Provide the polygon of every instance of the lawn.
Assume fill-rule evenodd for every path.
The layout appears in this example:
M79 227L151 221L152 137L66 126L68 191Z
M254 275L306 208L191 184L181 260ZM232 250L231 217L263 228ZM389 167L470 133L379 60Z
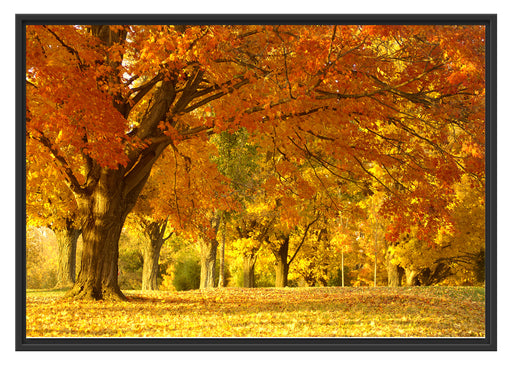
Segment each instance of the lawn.
M27 314L26 337L33 337L370 337L485 337L485 302L484 289L475 287L457 287L351 288L325 287L321 288L262 288L254 289L228 288L200 291L169 292L163 291L154 292L126 291L129 302L91 302L62 299L64 291L27 290Z

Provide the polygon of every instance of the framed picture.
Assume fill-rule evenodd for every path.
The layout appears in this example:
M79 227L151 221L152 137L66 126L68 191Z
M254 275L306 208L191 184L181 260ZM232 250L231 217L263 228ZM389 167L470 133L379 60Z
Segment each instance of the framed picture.
M496 14L309 15L75 15L16 15L16 137L17 177L16 256L16 350L37 350L314 351L351 350L388 351L405 350L496 351L496 63Z

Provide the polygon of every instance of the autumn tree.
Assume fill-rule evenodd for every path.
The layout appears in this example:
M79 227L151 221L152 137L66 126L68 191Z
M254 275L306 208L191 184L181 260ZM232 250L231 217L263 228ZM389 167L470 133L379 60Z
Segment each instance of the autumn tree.
M272 211L272 206L267 204L258 204L258 201L254 201L252 205L247 207L247 209L234 217L231 222L232 230L232 246L234 251L238 253L242 258L243 287L255 287L256 283L255 278L255 266L259 252L268 238L279 216Z
M127 218L133 220L132 224L137 225L138 229L144 234L145 240L143 241L141 250L142 252L143 265L142 276L142 290L158 290L158 285L157 281L159 273L159 260L161 250L165 242L169 240L174 233L172 230L168 232L168 223L166 219L162 220L156 220L149 216L138 215L135 217Z
M78 214L77 207L72 195L65 185L61 182L55 169L45 165L43 160L38 159L41 147L28 140L27 147L27 179L26 202L27 223L30 225L50 228L55 233L58 244L58 263L56 288L71 287L75 281L76 271L76 258L77 242L81 232L78 222Z
M440 228L436 234L433 243L428 243L417 238L418 227L411 227L411 231L402 235L400 244L393 248L395 264L404 269L404 285L431 285L439 283L452 276L458 277L458 282L483 282L481 259L485 244L485 220L484 195L473 177L464 174L462 181L455 186L456 199L450 207L452 220Z
M161 250L165 242L169 240L174 233L173 228L169 226L169 213L168 209L162 209L162 206L167 207L165 199L171 199L169 195L165 193L169 186L169 178L168 173L172 175L172 171L164 171L157 166L152 172L131 213L127 218L127 222L129 226L142 233L146 239L142 243L141 249L143 257L142 284L142 290L158 290L157 280L159 272L159 260Z
M484 73L485 28L481 26L430 25L426 26L290 25L226 26L111 26L31 25L26 27L26 135L45 149L40 158L53 164L76 200L84 247L78 278L69 295L99 299L124 299L117 282L118 239L125 219L135 204L155 163L169 146L178 149L185 140L204 140L206 134L244 127L251 132L258 132L274 151L273 158L300 154L316 161L345 184L340 187L356 186L367 192L372 182L377 182L390 196L382 208L382 214L415 209L424 215L409 214L405 220L393 222L395 231L388 238L395 241L403 230L421 220L420 239L427 239L441 223L449 199L444 197L463 172L478 173L482 165L477 155L463 165L455 149L447 149L455 126L461 131L456 143L478 148L484 140ZM296 182L300 177L300 164L281 163ZM378 165L383 169L386 179L380 178L370 170ZM411 208L408 202L417 197L419 204Z
M152 218L165 217L176 233L198 244L201 252L201 288L213 288L217 253L219 242L218 237L225 212L235 209L230 195L229 181L226 177L221 175L212 159L218 153L215 145L206 138L186 141L163 153L152 172L150 179L142 193L138 206L142 205L142 200L148 200Z
M219 172L230 180L231 195L233 200L237 203L238 209L229 215L229 223L233 249L241 254L242 258L243 287L255 287L255 266L258 252L271 227L275 222L276 216L269 208L266 201L266 195L263 185L269 174L264 154L245 128L234 131L224 131L213 138L213 143L217 146L218 154L211 159L217 164Z
M230 32L228 28L182 27L93 26L89 27L59 26L28 26L27 31L27 137L41 143L47 150L47 158L56 162L65 182L73 193L78 205L84 243L84 252L77 281L69 294L73 296L101 299L125 299L117 284L118 240L125 218L135 204L138 196L148 178L152 167L164 149L175 140L191 136L212 127L204 124L195 125L181 116L189 114L209 102L229 94L234 90L248 83L246 78L233 77L234 67L225 67L222 76L206 66L210 62L220 58L225 45L240 41L240 32ZM155 42L157 37L164 42Z

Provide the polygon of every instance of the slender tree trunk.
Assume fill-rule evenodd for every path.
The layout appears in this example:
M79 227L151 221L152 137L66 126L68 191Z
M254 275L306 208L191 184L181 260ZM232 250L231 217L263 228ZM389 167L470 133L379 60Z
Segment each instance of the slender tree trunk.
M288 284L288 277L289 265L288 260L289 240L289 236L286 236L278 250L274 250L273 252L276 259L276 276L275 287L286 287Z
M76 255L77 241L81 233L80 230L69 225L63 229L55 229L54 232L57 238L58 246L58 263L57 282L55 288L68 288L72 287L75 281L76 271Z
M389 250L386 256L388 279L388 286L391 287L397 287L401 286L402 283L403 269L399 267L399 265L393 263L393 256L392 254Z
M162 222L151 222L147 227L145 233L148 238L143 249L143 262L142 285L142 290L147 291L158 290L158 285L157 280L159 272L159 258L162 247L164 243L170 236L164 238L165 231L167 226L167 220Z
M247 255L244 255L243 260L243 286L247 288L254 288L255 286L255 265L257 257L254 253L251 253Z
M226 230L226 218L223 219L223 223L222 238L220 248L219 269L219 278L218 287L220 288L225 286L226 285L225 280L225 252Z
M219 244L216 239L207 239L201 241L201 268L200 285L200 289L214 288L215 284L214 285L215 278L215 266L216 262L217 248Z

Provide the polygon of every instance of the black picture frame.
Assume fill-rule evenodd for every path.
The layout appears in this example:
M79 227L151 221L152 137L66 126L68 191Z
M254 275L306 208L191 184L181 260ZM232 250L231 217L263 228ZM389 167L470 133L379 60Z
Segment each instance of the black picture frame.
M147 14L143 15L131 14L16 14L16 213L16 320L15 341L16 351L310 351L497 351L497 108L497 14L489 14L294 14ZM26 229L25 200L26 196L25 173L25 26L32 24L99 24L153 24L157 23L190 24L382 24L414 25L419 24L477 24L486 26L486 221L486 278L485 299L486 303L485 338L278 338L152 338L148 339L118 338L71 339L67 338L27 338L25 332L26 274L25 251Z

